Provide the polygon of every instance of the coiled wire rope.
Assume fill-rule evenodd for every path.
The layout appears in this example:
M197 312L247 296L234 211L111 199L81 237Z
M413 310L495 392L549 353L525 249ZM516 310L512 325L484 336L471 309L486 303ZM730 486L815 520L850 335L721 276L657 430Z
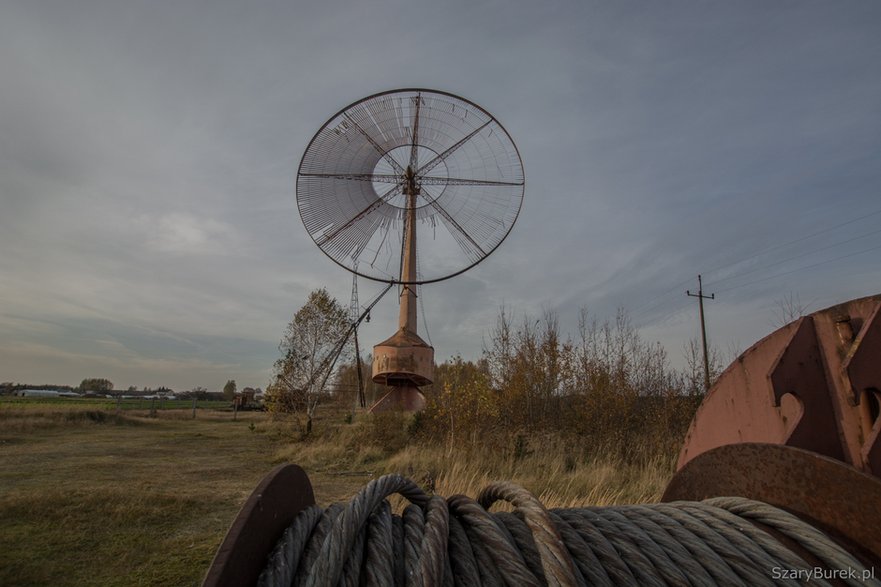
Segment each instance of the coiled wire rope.
M448 499L428 495L411 480L399 475L388 475L370 482L346 504L334 504L324 510L314 505L302 511L280 537L257 583L262 587L293 586L301 587L370 585L411 587L586 585L694 586L701 585L747 586L778 585L831 585L826 579L833 577L847 585L881 585L863 564L820 531L787 512L764 503L738 497L722 497L694 502L547 510L530 492L510 482L491 483L475 500L459 494ZM813 565L762 528L785 536L814 559ZM399 493L411 503L397 516L386 498ZM508 501L514 512L488 512L496 501Z

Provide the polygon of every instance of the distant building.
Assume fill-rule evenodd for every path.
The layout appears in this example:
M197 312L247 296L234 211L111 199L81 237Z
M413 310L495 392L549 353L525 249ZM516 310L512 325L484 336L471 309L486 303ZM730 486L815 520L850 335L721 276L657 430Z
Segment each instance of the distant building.
M44 390L28 389L22 389L16 391L13 395L20 397L81 397L81 395L75 392L69 391Z

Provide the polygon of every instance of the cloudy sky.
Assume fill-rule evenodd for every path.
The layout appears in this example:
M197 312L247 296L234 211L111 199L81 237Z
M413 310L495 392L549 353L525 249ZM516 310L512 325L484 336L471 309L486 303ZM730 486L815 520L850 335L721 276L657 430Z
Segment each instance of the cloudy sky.
M353 279L317 249L300 222L295 199L296 168L308 141L330 115L360 97L399 87L425 87L456 93L485 107L507 128L522 154L528 183L521 216L508 239L486 261L456 279L423 288L427 333L441 361L457 353L475 359L502 303L520 318L556 310L564 330L572 327L582 306L602 320L624 306L646 338L664 343L674 364L682 364L682 343L699 332L696 302L684 294L703 272L711 339L723 350L746 347L773 329L775 302L792 294L812 310L881 290L881 3L869 1L679 2L386 1L364 2L87 0L79 1L5 0L0 12L0 381L76 384L85 377L108 377L118 386L220 387L232 377L242 386L266 386L284 326L314 288L323 286L347 305ZM360 338L367 348L394 332L398 306L390 295L381 302ZM361 280L362 304L382 286Z

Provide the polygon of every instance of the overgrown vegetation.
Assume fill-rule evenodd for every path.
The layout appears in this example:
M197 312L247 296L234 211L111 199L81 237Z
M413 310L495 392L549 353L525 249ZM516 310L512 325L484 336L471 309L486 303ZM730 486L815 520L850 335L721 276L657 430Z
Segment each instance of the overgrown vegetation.
M434 386L425 389L427 408L416 416L395 412L372 415L355 407L355 393L332 393L313 386L312 433L306 434L296 412L308 408L303 395L290 412L241 412L235 420L227 402L198 402L199 414L191 418L192 403L132 400L0 397L0 584L178 585L198 583L241 504L275 463L292 462L305 467L320 505L348 498L370 479L389 472L403 473L438 495L476 494L491 481L506 479L523 485L551 508L657 501L670 478L685 430L701 397L702 374L673 371L661 346L644 341L622 312L611 322L598 322L582 311L576 338L563 339L554 314L514 322L504 309L486 340L484 355L476 363L456 357L437 367ZM353 366L342 364L338 377L358 379ZM382 390L368 388L366 396L377 399ZM351 381L336 382L335 389L349 389ZM369 364L362 366L369 382Z
M443 443L451 454L459 449L489 449L495 454L524 455L551 437L570 456L583 461L601 455L635 463L675 454L701 395L691 388L687 377L670 368L665 351L659 344L644 342L621 311L613 322L596 322L583 311L579 317L578 338L562 340L556 316L550 312L537 321L526 318L516 327L503 308L488 339L482 360L475 364L456 358L437 368L435 384L427 393L428 406L416 421L419 434L427 443Z
M434 386L424 389L428 407L416 415L389 413L371 415L354 410L354 397L325 395L323 409L340 417L323 417L311 437L297 436L284 456L305 466L341 474L357 470L375 475L395 471L415 477L428 488L446 495L457 492L475 493L490 479L511 479L550 499L553 505L657 500L670 476L688 425L702 397L703 361L681 372L671 368L661 344L645 342L622 311L611 321L598 322L584 311L580 313L576 339L563 339L555 314L547 313L539 320L525 317L516 324L503 308L487 338L482 358L477 363L456 357L436 367ZM347 388L356 374L352 364L340 367L338 388ZM364 366L364 380L369 380L369 361ZM718 360L710 361L717 371ZM374 398L383 392L376 388Z
M477 449L497 455L524 455L550 436L575 459L590 459L599 454L635 463L675 454L703 391L703 363L695 354L696 344L687 348L688 368L681 372L671 369L665 349L658 343L646 342L630 323L625 312L619 311L614 320L601 322L582 309L575 338L562 338L557 316L549 311L535 321L527 315L517 324L503 307L486 341L482 358L475 363L456 357L437 367L433 386L424 389L428 406L411 422L405 444L446 447L447 454ZM330 363L348 325L344 309L323 290L315 290L290 323L281 344L282 358L276 362L274 380L268 396L273 413L306 417L306 425L300 436L310 435L317 406L333 397L325 386L331 371ZM352 362L337 367L335 389L357 388L357 370ZM370 360L362 362L361 380L370 382ZM719 372L718 354L710 356L711 379ZM372 384L365 394L375 400L383 391ZM376 439L380 445L391 439ZM353 406L349 421L356 415Z

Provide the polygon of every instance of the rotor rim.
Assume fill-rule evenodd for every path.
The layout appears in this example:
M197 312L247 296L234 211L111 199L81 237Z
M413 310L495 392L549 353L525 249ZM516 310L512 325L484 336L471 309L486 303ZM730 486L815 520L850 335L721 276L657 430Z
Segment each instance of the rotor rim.
M509 236L520 215L525 195L526 175L519 149L508 131L500 121L479 104L450 92L426 88L414 88L410 87L382 91L354 101L337 111L324 122L310 140L302 154L297 172L295 193L299 215L313 243L329 258L338 265L348 271L371 281L401 285L419 285L440 282L462 274L479 264L493 253ZM335 257L323 247L309 229L303 214L300 196L300 181L304 176L303 167L312 148L323 132L333 122L357 106L390 95L408 93L419 95L425 94L441 96L460 102L481 113L488 119L484 126L492 125L500 130L513 150L517 168L523 180L516 184L519 188L516 207L513 211L510 224L495 244L476 260L466 264L460 269L435 277L407 281L396 277L382 277L370 274L358 269L357 257L351 267ZM404 145L398 145L380 153L383 157L395 149ZM431 150L428 146L419 141L416 146ZM431 205L429 202L417 207L417 210ZM448 186L444 186L443 190L434 200L438 200ZM389 233L391 228L384 228Z

